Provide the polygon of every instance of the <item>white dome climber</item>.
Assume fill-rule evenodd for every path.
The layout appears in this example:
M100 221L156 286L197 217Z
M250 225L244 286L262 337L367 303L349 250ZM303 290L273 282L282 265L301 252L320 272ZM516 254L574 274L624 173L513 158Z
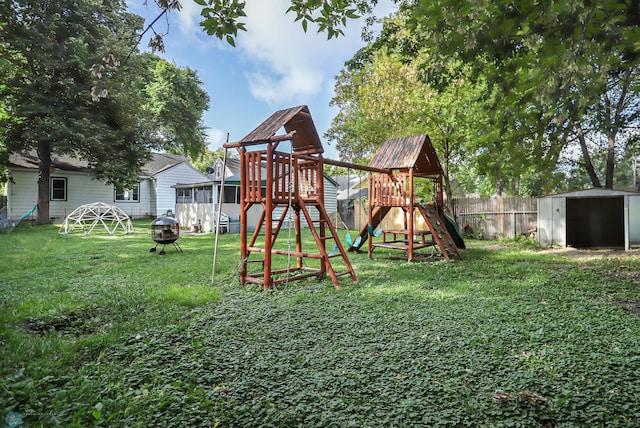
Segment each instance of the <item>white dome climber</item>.
M130 234L134 232L133 226L128 215L123 212L120 208L101 202L96 202L80 206L67 216L59 230L59 234L69 234L75 231L82 232L88 236L97 224L102 224L109 235L113 235L120 225L125 234Z

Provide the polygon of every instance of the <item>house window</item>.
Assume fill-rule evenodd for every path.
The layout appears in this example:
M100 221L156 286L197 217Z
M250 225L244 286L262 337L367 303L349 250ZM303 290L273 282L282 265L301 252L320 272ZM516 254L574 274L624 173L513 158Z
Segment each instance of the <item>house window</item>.
M124 189L116 187L114 190L115 192L115 196L114 200L117 202L139 202L139 184L134 187L128 189Z
M192 191L194 189L188 188L178 188L180 189L176 189L176 203L191 203L193 202Z
M67 201L67 178L55 177L51 177L50 194L50 201Z
M212 187L198 187L194 189L194 199L196 203L204 203L204 204L208 203L209 204L213 202L212 197Z
M223 203L239 204L240 202L240 188L237 186L225 186L224 189L223 199Z

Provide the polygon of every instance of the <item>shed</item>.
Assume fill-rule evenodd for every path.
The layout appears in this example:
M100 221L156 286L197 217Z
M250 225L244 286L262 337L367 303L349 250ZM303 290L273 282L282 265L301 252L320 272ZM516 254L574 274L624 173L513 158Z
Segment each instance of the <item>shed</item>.
M537 209L538 217L538 243L542 246L558 246L580 248L623 248L628 251L632 246L640 246L640 193L631 191L604 189L597 188L571 192L548 196L538 199Z

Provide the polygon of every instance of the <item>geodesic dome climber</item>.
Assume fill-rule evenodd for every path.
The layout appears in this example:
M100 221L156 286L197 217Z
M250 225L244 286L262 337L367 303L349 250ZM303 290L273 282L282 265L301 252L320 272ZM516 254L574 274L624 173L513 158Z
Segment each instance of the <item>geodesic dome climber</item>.
M97 225L102 225L106 231L110 236L114 234L120 226L125 234L130 234L134 232L132 223L128 215L119 208L102 202L95 202L89 204L81 205L66 217L59 230L59 234L67 234L75 232L82 232L86 235L89 235Z

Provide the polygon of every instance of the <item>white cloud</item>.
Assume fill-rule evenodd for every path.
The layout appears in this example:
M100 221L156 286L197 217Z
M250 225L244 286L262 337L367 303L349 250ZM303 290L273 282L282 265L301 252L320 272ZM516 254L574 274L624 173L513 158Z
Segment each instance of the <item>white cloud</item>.
M222 130L214 128L207 128L207 136L206 140L209 151L214 151L218 148L220 148L225 141L225 134Z
M177 14L179 28L181 33L186 36L191 36L203 30L199 27L200 17L200 12L203 7L191 0L181 1L182 8Z
M345 60L350 58L364 43L360 39L361 23L351 21L345 31L345 35L336 39L327 40L326 34L318 34L314 25L310 25L307 33L304 33L300 22L294 22L295 14L285 14L291 0L248 0L246 6L246 23L247 31L239 34L237 41L238 48L247 62L251 65L252 70L245 73L252 95L257 99L272 105L304 100L325 91L343 64Z

